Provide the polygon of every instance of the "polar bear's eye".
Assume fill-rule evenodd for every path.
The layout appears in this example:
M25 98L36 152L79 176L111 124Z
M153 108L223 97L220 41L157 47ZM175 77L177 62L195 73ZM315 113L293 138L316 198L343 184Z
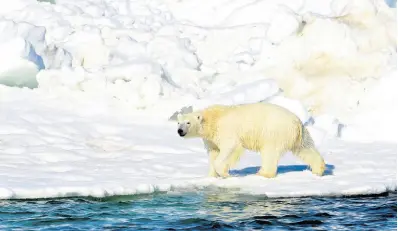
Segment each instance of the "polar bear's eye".
M190 125L190 122L187 122L187 125Z

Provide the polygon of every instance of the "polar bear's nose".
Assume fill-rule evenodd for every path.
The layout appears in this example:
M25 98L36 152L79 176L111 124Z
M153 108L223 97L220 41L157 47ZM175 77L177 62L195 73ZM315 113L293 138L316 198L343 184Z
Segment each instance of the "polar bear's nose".
M182 135L183 134L183 130L180 128L181 129L177 129L179 130L177 131L179 135Z

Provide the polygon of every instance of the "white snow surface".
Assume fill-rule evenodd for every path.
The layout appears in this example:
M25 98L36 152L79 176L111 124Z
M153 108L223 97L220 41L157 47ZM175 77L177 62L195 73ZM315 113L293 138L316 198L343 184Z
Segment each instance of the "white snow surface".
M288 152L281 161L276 178L270 179L254 176L261 162L259 154L247 152L242 158L238 166L231 171L232 177L228 179L206 178L208 167L207 155L202 143L199 139L184 140L176 134L176 124L155 117L148 114L134 114L126 113L123 107L108 108L104 106L81 103L26 89L22 90L0 86L1 91L0 138L0 199L64 197L69 196L88 196L101 197L105 196L193 190L202 190L209 187L221 187L247 194L261 194L270 197L292 197L315 195L333 195L374 194L396 189L396 145L392 143L374 142L367 143L347 142L335 139L319 139L319 134L310 129L328 165L325 177L318 177L312 174L306 166ZM97 108L109 111L104 113Z
M245 1L215 0L152 0L132 1L110 0L58 0L52 1L17 0L0 3L0 148L0 199L75 196L103 196L148 193L159 191L197 190L210 186L226 187L250 194L263 194L270 197L289 196L371 194L396 190L396 89L397 84L396 33L396 9L389 7L384 0L251 0ZM214 104L241 104L261 101L281 105L294 113L306 124L329 167L326 177L316 177L296 158L288 154L281 160L278 178L264 179L253 175L261 162L258 154L248 152L233 172L234 178L224 179L207 179L207 155L200 140L183 140L176 135L175 126L168 118L183 107L190 106L195 110Z

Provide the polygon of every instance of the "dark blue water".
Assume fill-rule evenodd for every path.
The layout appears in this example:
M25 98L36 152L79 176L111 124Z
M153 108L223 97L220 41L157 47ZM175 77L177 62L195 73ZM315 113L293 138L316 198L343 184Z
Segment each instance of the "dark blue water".
M0 201L0 230L142 230L397 230L397 192L375 196L359 197L318 197L278 199L268 199L264 197L241 195L218 191L216 192L186 193L173 195L163 194L140 196L113 197L104 199L84 198L74 198L39 200L16 200Z

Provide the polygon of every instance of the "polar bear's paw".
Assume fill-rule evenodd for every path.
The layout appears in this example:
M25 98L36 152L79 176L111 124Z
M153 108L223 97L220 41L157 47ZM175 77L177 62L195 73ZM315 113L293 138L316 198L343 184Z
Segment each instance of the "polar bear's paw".
M313 174L317 175L318 176L323 176L326 167L324 162L322 162L322 164L320 166L314 167L311 169Z
M260 171L256 173L257 176L261 176L267 178L274 178L276 177L276 173L272 172L268 172L260 170Z

